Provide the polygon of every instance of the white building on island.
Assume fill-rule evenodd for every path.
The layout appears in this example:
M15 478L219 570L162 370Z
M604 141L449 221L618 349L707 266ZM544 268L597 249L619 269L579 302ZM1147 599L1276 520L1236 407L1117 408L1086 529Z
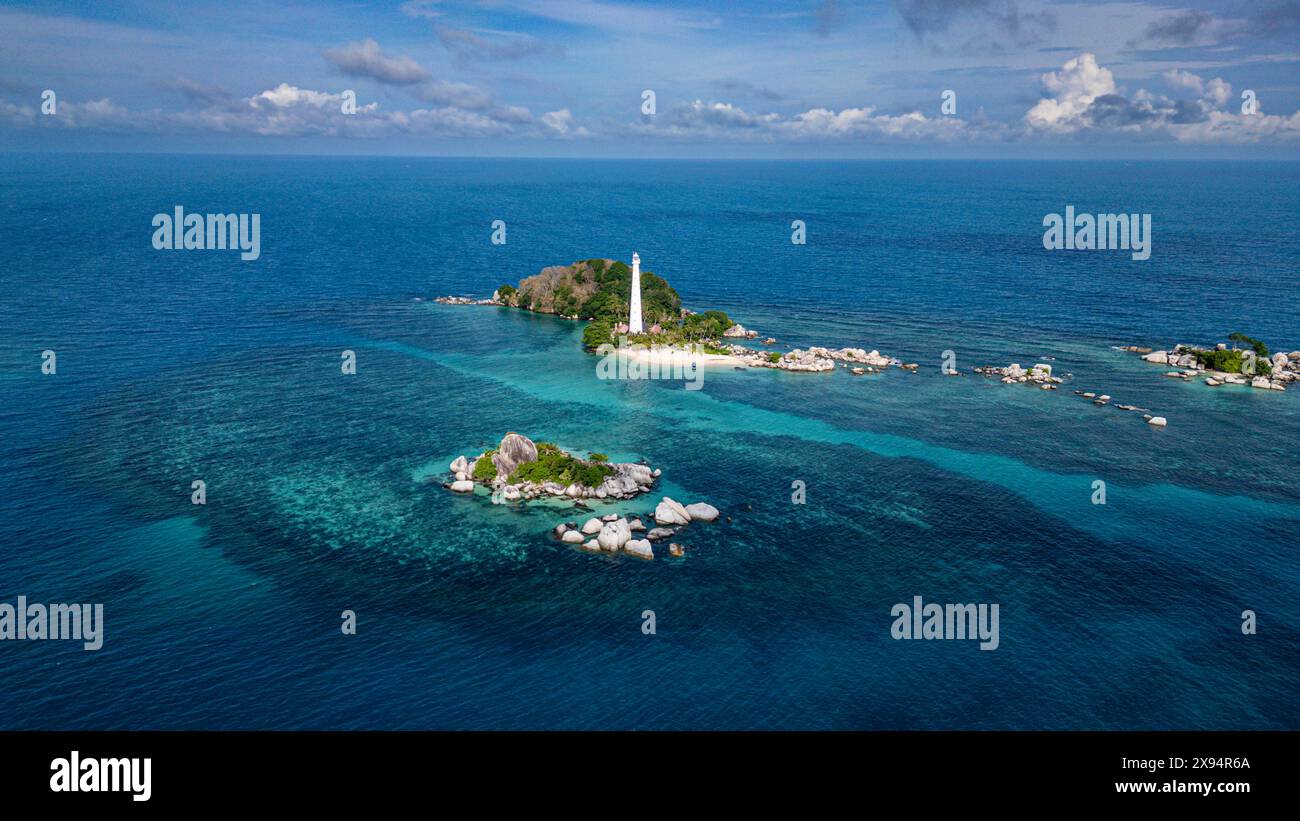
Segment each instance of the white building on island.
M629 319L629 333L634 334L644 333L642 318L640 283L640 261L639 254L634 252L632 256L632 276Z

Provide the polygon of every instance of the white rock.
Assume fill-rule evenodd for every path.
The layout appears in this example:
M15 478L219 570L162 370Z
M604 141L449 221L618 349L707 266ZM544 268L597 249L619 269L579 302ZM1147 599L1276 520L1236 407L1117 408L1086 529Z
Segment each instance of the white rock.
M1153 416L1147 420L1148 424L1153 426L1164 427L1167 425L1167 421L1165 417Z
M581 528L581 533L588 535L599 533L603 526L603 522L599 519L594 517L587 520Z
M1169 354L1165 351L1155 351L1142 356L1142 359L1148 362L1160 364L1169 364Z
M1266 389L1271 389L1271 384L1268 378L1256 376L1251 381L1251 386L1255 388Z
M586 550L593 551L598 551L602 549L599 543L595 538L582 544L581 547Z
M694 503L686 506L686 510L692 521L714 521L719 515L719 511L714 507L706 503Z
M639 519L629 520L629 527L632 532L646 531L646 525Z
M651 543L647 540L629 540L624 546L624 551L630 554L646 559L653 559L654 555Z
M475 486L474 482L466 480L460 480L452 483L450 489L455 492L462 493L468 493L473 492Z
M463 473L467 473L469 469L468 462L465 456L461 455L451 462L450 467L451 472L458 474Z
M685 507L668 497L663 497L662 501L656 506L654 517L657 524L664 525L683 525L690 522L691 516Z
M626 521L620 519L614 522L605 523L597 537L597 541L604 550L615 551L623 547L631 538L631 532Z
M673 535L676 531L672 528L655 527L648 532L647 537L650 540L657 540L667 538Z
M507 486L503 492L503 498L508 501L516 501L520 499L522 494L518 488L514 486Z
M583 542L583 534L577 530L567 530L562 537L562 541L566 543L577 544Z
M462 471L458 471L455 475L455 481L464 481L470 478L466 472Z
M537 460L538 456L535 444L528 438L516 433L508 433L501 441L492 457L492 461L497 470L498 476L509 477L519 465Z

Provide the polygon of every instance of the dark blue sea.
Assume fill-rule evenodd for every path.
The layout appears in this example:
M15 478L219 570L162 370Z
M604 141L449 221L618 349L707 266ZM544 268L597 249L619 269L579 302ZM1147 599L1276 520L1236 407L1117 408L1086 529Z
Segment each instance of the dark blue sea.
M0 154L0 602L103 602L104 648L63 641L0 641L0 727L16 728L1300 728L1300 384L1285 392L1183 382L1115 346L1218 342L1239 330L1282 352L1300 349L1300 163L1112 162L700 162ZM865 376L709 370L698 392L673 381L598 381L578 323L500 308L435 305L438 294L485 296L546 266L599 256L628 261L634 250L696 310L719 308L779 345L877 348L921 367ZM658 496L715 504L725 518L685 529L685 558L591 555L553 541L551 527L586 514L454 495L438 485L455 455L478 453L510 431L663 469ZM1123 252L1044 251L1042 218L1065 210L1152 214L1152 258L1139 262ZM151 219L180 205L190 212L260 213L261 258L242 262L236 251L155 251ZM998 603L1000 642L893 640L891 608L918 595L933 603ZM1056 392L939 372L946 349L960 367L1048 361L1069 380ZM1168 418L1167 429L1073 395L1094 390ZM341 374L340 351L357 352L357 374ZM193 480L207 482L207 505L190 504ZM791 221L806 221L807 245L791 244ZM341 633L342 610L357 613L356 635ZM57 374L42 374L42 351L57 352ZM508 225L505 245L489 242L496 219ZM1244 610L1256 613L1257 633L1242 634ZM1095 480L1106 482L1106 504L1093 504ZM656 633L642 633L645 610L655 611Z

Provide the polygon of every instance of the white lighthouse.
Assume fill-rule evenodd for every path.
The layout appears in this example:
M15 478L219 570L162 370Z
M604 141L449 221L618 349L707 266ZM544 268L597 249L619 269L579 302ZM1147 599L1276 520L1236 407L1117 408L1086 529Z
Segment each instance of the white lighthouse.
M632 257L632 276L629 319L629 334L639 334L644 332L642 318L641 298L640 261L639 255L635 251Z

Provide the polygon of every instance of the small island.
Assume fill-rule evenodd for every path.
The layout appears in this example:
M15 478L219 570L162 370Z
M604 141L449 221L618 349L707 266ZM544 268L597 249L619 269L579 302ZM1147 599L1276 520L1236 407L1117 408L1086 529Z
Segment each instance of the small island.
M1235 344L1219 343L1210 348L1179 343L1163 351L1134 345L1122 346L1120 350L1141 354L1142 360L1155 364L1174 367L1179 370L1166 371L1163 376L1187 380L1202 376L1206 385L1213 387L1225 385L1247 385L1259 389L1284 391L1289 383L1300 379L1300 351L1270 353L1267 344L1239 332L1228 334L1228 340ZM1237 342L1247 347L1238 349Z
M473 493L478 486L489 490L494 502L517 502L554 497L573 499L575 508L586 509L583 500L613 501L631 498L650 491L661 471L639 463L610 463L605 455L591 452L586 459L577 457L548 442L535 443L526 436L511 432L494 448L490 448L472 460L460 455L448 465L453 477L444 487L458 493ZM612 514L589 518L580 526L575 522L560 523L551 531L556 539L592 552L623 552L645 559L654 559L653 542L673 536L680 528L693 522L715 522L720 512L710 504L700 502L683 505L665 495L648 516L658 525L638 540L632 534L647 531L641 517ZM669 545L670 555L681 557L686 548L675 542Z
M633 254L631 267L618 260L594 258L546 268L514 285L502 284L488 300L461 296L437 296L436 302L449 305L496 305L588 322L581 339L584 350L606 354L616 349L646 365L688 362L693 366L725 366L739 369L760 368L809 373L832 373L839 361L855 375L878 372L893 366L915 373L918 365L903 363L876 350L816 347L786 351L759 350L738 344L734 340L757 340L759 333L734 321L721 309L696 312L683 307L680 296L666 280L650 271L641 271L639 254ZM758 345L776 345L776 339L769 336Z
M455 492L470 493L478 486L486 487L493 495L507 501L548 497L565 497L573 499L627 499L649 491L661 471L639 463L610 463L603 453L591 453L585 458L576 457L549 442L535 443L527 437L512 432L505 435L497 447L489 449L472 460L460 455L449 466L454 478L447 487Z

